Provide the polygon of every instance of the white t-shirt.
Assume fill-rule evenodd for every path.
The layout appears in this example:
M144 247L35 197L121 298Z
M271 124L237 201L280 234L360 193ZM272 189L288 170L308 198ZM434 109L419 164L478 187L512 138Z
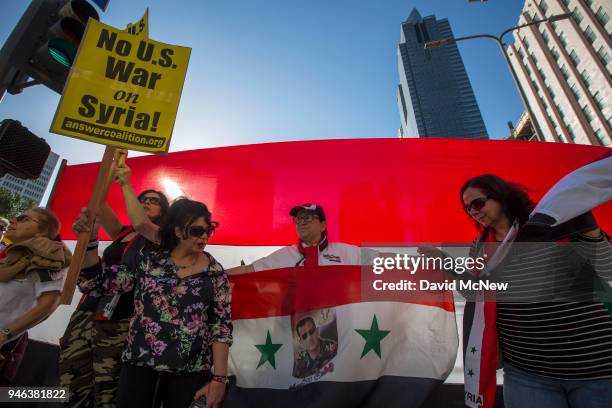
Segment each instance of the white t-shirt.
M3 328L12 323L18 318L30 310L34 307L39 296L44 292L61 291L63 287L63 283L65 276L65 271L56 272L62 274L61 278L53 280L48 270L34 270L29 272L24 279L14 279L8 282L0 282L0 328ZM10 341L17 338L19 334L7 340Z
M319 266L338 265L364 265L371 264L371 259L376 256L376 251L366 248L362 248L352 245L341 243L329 243L324 250L319 252ZM297 245L282 248L265 257L253 262L253 267L255 271L259 271L278 268L299 266L303 266L304 262L303 256L299 251Z

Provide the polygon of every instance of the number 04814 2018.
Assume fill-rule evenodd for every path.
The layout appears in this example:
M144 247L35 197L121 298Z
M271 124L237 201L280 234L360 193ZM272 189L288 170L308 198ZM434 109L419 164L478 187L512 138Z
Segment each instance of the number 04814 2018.
M0 387L0 403L5 402L63 402L68 401L68 389L59 387Z

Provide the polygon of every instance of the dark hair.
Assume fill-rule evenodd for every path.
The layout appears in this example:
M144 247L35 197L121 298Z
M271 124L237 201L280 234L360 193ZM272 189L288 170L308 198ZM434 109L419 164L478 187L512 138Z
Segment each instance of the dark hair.
M160 205L161 209L160 216L155 219L150 220L159 226L163 217L168 211L170 206L167 198L163 192L152 189L148 189L141 192L138 196L138 200L139 200L148 193L154 193L158 195L160 199Z
M316 325L313 318L309 316L308 316L306 317L305 317L299 321L298 322L295 329L298 336L300 336L299 329L300 328L306 324L307 322L311 322L312 326L316 328Z
M176 227L184 231L198 218L203 217L208 224L211 224L212 215L205 204L200 202L185 198L181 198L173 202L165 216L159 230L160 240L160 249L170 251L174 249L180 241L175 232Z
M460 196L461 204L464 209L463 194L469 188L477 188L483 191L488 198L496 201L501 204L503 213L506 215L511 223L517 218L520 226L527 221L529 216L535 205L529 197L525 187L518 184L506 181L496 175L488 174L484 174L471 178L465 182L460 191ZM476 221L476 226L480 229L481 225Z

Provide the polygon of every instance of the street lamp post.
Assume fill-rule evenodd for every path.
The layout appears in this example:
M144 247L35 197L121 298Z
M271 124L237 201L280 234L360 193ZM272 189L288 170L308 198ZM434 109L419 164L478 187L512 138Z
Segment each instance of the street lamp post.
M457 38L448 38L427 42L424 46L425 49L437 48L450 43L479 38L486 38L494 40L500 48L510 71L523 103L537 135L540 139L543 135L530 106L524 90L513 67L506 50L506 45L503 41L503 37L507 34L515 30L545 22L552 22L572 17L570 12L565 14L556 15L543 19L534 21L507 29L498 36L487 34L474 35Z

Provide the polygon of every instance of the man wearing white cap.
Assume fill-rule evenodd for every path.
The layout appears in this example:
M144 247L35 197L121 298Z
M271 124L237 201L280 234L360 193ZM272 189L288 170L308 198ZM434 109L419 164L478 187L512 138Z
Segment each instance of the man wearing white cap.
M256 261L249 265L245 265L227 270L230 275L277 268L301 266L346 265L362 265L362 249L356 246L340 243L328 242L325 212L320 205L307 203L292 208L289 213L296 227L296 232L298 239L298 244L281 248L271 254Z

